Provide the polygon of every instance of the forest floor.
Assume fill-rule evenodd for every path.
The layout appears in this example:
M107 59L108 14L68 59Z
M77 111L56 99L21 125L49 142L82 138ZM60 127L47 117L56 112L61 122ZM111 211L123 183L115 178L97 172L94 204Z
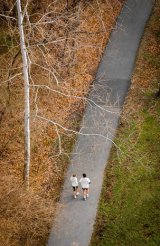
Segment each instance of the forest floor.
M92 238L91 245L106 246L146 246L156 246L160 245L160 178L160 99L157 94L160 84L160 24L159 20L160 6L160 1L156 0L154 9L147 26L141 43L132 79L132 85L125 103L119 127L115 141L121 151L120 151L113 146L111 155L105 172L103 188L101 196L97 218L95 225L94 234Z
M26 37L29 57L32 62L30 69L31 93L31 157L30 180L30 187L27 192L23 184L24 154L24 93L22 71L22 64L19 46L19 36L17 26L3 20L3 24L0 28L0 52L1 56L0 65L1 69L0 78L1 82L0 89L0 132L1 136L0 143L0 159L1 163L0 192L0 241L2 246L20 246L45 245L49 234L63 182L73 145L76 139L75 134L68 133L62 127L68 128L76 131L79 127L86 101L77 98L87 96L104 49L107 41L121 9L123 0L103 1L81 1L76 5L66 9L66 1L62 0L49 4L54 1L39 1L40 8L38 5L29 6L29 11L31 11L31 21L34 22L32 31L26 26ZM41 121L38 115L53 121L52 125L49 121ZM55 42L55 38L63 40L61 42ZM48 11L49 15L44 15L44 11ZM56 21L49 23L49 18ZM61 127L57 127L54 123L58 123ZM32 14L32 8L34 8L34 14ZM45 28L43 25L48 21ZM34 86L38 86L36 90ZM52 44L52 37L54 41Z

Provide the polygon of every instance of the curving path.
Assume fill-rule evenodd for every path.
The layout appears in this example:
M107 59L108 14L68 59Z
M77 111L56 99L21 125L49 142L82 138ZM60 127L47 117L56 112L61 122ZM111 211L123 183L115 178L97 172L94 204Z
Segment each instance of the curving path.
M92 235L94 222L96 217L97 208L102 186L103 179L103 175L112 145L112 141L114 138L124 100L129 88L136 55L146 22L148 20L154 0L127 0L116 23L115 29L112 33L98 69L97 74L90 93L90 98L93 102L88 102L84 116L81 131L82 135L78 137L77 142L73 151L71 165L69 166L58 210L48 242L48 246L88 246ZM90 195L87 201L83 201L80 195L76 200L71 197L71 189L69 179L72 173L76 173L79 179L83 172L87 173L92 182L91 186Z

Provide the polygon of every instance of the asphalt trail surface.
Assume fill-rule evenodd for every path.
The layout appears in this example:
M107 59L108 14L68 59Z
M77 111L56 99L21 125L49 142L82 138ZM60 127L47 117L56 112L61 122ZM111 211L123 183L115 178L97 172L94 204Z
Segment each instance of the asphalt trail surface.
M82 123L81 132L82 135L79 135L75 146L72 155L71 163L68 169L61 197L53 227L48 240L48 246L88 246L90 242L93 231L99 199L102 187L104 171L114 139L125 97L129 88L136 55L145 25L150 15L154 0L127 0L117 20L115 28L111 35L98 69L96 77L90 92L89 101L86 108ZM81 193L77 199L73 199L71 185L69 179L72 174L76 173L79 179L84 171L91 180L90 192L90 196L87 201L83 201Z

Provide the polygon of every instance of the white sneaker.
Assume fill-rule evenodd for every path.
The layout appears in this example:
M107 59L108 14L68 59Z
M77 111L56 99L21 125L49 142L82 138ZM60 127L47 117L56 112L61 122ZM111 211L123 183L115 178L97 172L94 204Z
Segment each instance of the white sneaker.
M89 194L86 194L87 199L89 196Z
M76 195L74 195L75 200L76 199Z
M86 201L86 197L82 198Z

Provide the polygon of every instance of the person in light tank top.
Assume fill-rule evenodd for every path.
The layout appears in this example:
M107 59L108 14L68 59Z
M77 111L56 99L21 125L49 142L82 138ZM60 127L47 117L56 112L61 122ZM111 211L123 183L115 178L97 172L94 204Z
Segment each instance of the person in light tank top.
M81 185L83 192L83 199L86 200L89 196L89 186L91 182L90 180L84 172L83 175L81 179L80 178L79 183L81 183Z
M73 191L73 197L76 198L77 198L78 194L79 196L78 187L78 181L76 175L77 174L73 174L70 179L72 185Z

